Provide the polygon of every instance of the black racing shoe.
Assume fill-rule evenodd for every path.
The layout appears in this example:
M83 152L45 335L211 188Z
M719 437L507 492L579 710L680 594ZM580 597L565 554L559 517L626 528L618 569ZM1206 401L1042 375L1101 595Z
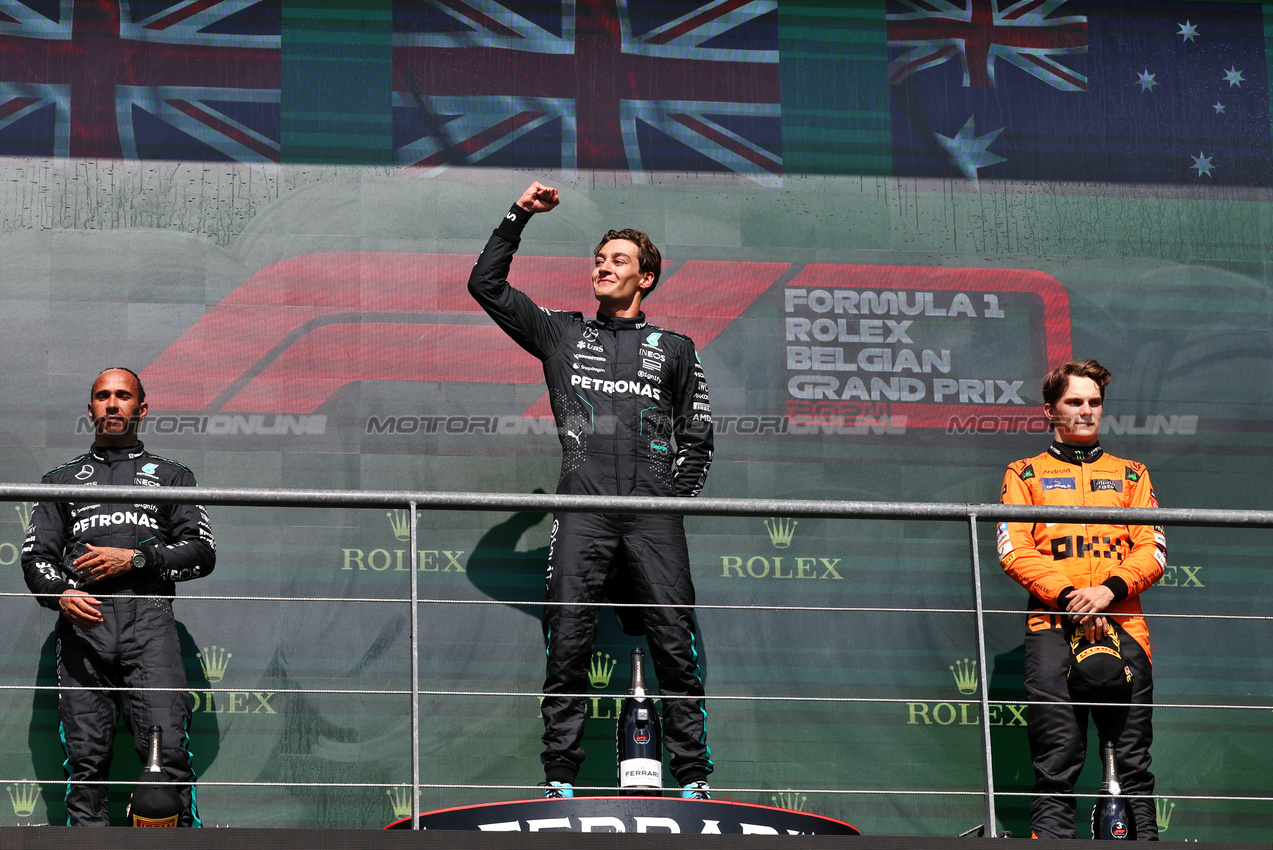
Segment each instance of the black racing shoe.
M682 798L696 800L711 800L710 787L708 783L704 780L700 780L684 785L682 789Z

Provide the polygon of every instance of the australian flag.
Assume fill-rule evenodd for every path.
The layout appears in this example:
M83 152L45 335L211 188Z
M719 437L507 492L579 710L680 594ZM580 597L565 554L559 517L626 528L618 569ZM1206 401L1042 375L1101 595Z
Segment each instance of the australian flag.
M279 161L281 6L274 0L7 0L0 7L0 154L22 156L113 157L218 161Z
M1114 183L1268 185L1273 181L1273 162L1262 6L1255 4L1142 2L1091 3L1078 0L887 0L894 174L902 175L1017 180L1096 181Z
M742 175L764 185L778 182L782 173L777 0L660 0L563 0L559 2L494 2L490 0L394 0L394 161L431 170L462 164L562 170L589 169L628 171L637 182L654 170Z

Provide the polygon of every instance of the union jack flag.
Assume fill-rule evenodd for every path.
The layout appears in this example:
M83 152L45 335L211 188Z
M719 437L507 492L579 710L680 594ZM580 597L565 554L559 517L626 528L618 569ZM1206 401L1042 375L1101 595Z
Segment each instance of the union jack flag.
M261 161L279 161L281 13L278 4L269 0L3 0L0 4L0 152L11 155ZM212 85L226 79L231 86Z
M944 0L898 0L893 6L906 9L887 14L889 46L909 50L890 61L889 80L894 85L916 73L958 58L963 66L963 87L994 88L996 61L1002 59L1062 91L1081 91L1087 89L1087 78L1054 57L1085 53L1088 47L1087 16L1051 17L1068 0L965 0L961 3Z
M394 115L395 161L433 172L457 164L476 164L572 171L576 168L627 171L638 182L655 170L741 174L761 184L779 183L782 170L776 0L693 0L653 4L622 0L573 0L537 4L485 0L395 0Z
M31 83L0 83L0 155L17 156L65 157L69 154L70 134L70 99L68 86Z

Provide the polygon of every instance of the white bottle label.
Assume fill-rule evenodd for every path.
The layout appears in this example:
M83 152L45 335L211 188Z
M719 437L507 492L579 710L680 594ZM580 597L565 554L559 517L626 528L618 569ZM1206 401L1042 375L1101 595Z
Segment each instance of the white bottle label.
M619 788L661 788L663 784L662 779L662 762L651 759L636 758L624 760L619 766Z

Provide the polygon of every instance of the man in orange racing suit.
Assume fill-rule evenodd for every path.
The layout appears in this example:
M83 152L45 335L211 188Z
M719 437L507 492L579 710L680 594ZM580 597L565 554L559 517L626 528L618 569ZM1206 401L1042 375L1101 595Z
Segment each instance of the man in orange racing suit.
M1167 557L1162 527L1091 524L1002 522L997 526L997 548L1003 570L1029 592L1029 630L1025 639L1025 687L1031 704L1027 721L1035 777L1030 820L1035 837L1075 838L1075 798L1047 795L1072 793L1085 760L1089 708L1072 704L1067 681L1072 650L1067 635L1079 629L1086 640L1095 641L1112 625L1121 637L1121 654L1133 679L1126 720L1112 733L1124 793L1145 796L1129 801L1138 840L1158 838L1149 750L1152 739L1152 674L1149 635L1138 597L1162 577ZM1056 434L1054 441L1044 453L1009 464L1000 499L1005 504L1154 508L1158 506L1145 465L1106 454L1098 441L1105 389L1112 377L1096 360L1067 362L1048 373L1043 384L1044 409Z

